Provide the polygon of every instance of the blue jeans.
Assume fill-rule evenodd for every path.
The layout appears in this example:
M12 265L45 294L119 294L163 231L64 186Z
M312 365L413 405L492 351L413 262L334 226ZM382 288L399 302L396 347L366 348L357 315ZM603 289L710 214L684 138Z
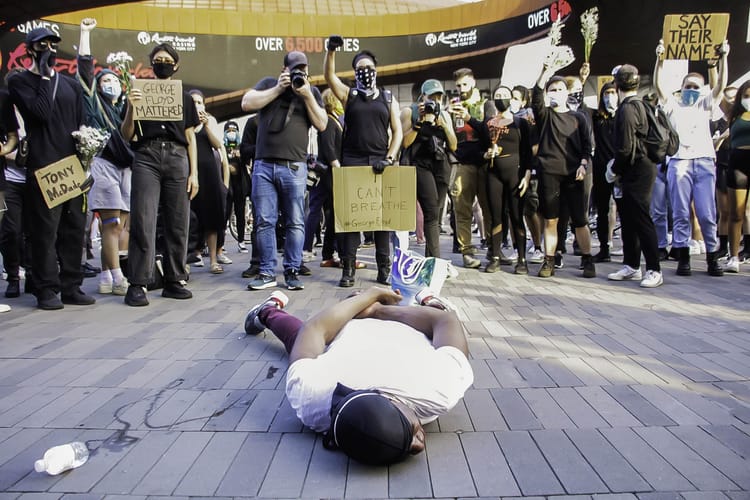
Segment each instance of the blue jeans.
M666 173L662 171L661 166L657 166L657 172L653 188L651 200L651 215L656 231L658 244L658 248L666 249L668 242L668 197Z
M253 167L251 196L256 219L260 266L260 272L264 274L275 275L277 246L275 230L280 210L284 218L285 234L283 265L285 271L292 269L299 270L302 262L302 252L305 228L304 221L304 200L306 187L307 169L305 162L290 162L278 163L261 160L256 160Z
M715 194L716 174L715 162L712 158L704 157L689 160L675 159L670 160L667 172L667 182L673 214L673 246L677 248L687 247L691 234L690 206L693 201L697 219L705 240L706 247L708 252L718 251L716 200Z

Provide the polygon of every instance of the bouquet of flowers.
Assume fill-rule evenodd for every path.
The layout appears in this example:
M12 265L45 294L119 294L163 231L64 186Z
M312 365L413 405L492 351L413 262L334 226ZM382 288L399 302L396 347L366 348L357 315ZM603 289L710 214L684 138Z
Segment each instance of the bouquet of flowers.
M131 77L131 63L134 59L126 52L123 51L115 53L110 53L105 61L117 72L125 93L129 93L132 86Z
M92 159L99 154L107 143L111 134L107 131L83 125L77 131L71 132L76 141L76 147L79 158L85 170L89 169Z
M591 50L597 39L598 33L598 7L594 7L587 10L580 15L581 30L584 40L584 58L585 62L589 62Z
M551 46L550 51L545 59L545 65L553 74L571 64L575 59L572 49L566 45L560 45L561 39L562 29L565 25L561 21L559 15L557 20L553 22L548 35Z

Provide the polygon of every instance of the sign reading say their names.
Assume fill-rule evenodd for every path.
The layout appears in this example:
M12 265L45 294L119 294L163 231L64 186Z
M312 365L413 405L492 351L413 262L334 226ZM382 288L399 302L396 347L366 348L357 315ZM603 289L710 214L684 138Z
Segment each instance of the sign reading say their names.
M730 16L728 13L704 13L702 14L682 14L666 15L664 19L663 36L665 47L664 59L708 60L717 58L716 50L726 38Z
M71 155L34 172L42 194L48 207L50 209L82 194L80 187L86 179L86 175L80 162L76 155Z
M333 179L335 226L336 232L385 231L413 231L416 226L416 168L409 166L388 166L382 174L375 174L370 166L344 167L332 169Z
M132 101L135 120L172 121L179 121L183 119L183 101L182 80L136 79L133 83L133 88L141 90L142 95L141 99Z

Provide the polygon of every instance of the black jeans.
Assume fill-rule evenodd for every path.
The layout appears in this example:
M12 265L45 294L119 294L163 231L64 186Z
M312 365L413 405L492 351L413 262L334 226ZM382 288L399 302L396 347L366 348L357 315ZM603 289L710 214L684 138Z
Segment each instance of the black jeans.
M595 163L593 173L593 198L597 213L597 235L601 247L609 244L609 220L611 201L613 190L613 185L607 182L605 174L606 165L599 165Z
M417 198L423 212L425 237L426 241L425 252L425 257L440 257L439 237L440 233L440 218L449 186L449 172L444 172L444 167L439 161L430 168L416 166Z
M526 229L523 219L523 200L516 191L519 183L519 170L517 162L510 162L495 158L491 167L488 172L486 189L490 211L485 217L489 215L493 232L497 226L505 224L505 214L507 210L513 232L515 246L520 257L525 256L526 234ZM500 238L490 233L487 237L491 244L492 256L501 257Z
M231 210L233 210L235 215L237 228L237 236L238 242L244 242L246 221L245 214L245 206L247 198L250 193L250 182L245 167L241 165L234 165L238 172L234 175L230 175L230 194ZM229 218L230 210L227 210L227 219Z
M27 175L25 209L28 214L29 233L34 283L37 297L43 297L51 292L69 294L78 289L82 283L81 258L83 246L86 218L82 194L51 209L46 205L35 176L30 171Z
M333 213L333 198L332 175L330 169L322 175L318 184L309 191L309 211L305 225L305 234L303 250L308 251L312 251L313 241L320 224L322 218L324 218L326 227L323 239L322 260L329 260L333 258L335 234L335 223Z
M185 146L169 141L150 141L136 151L132 172L132 182L129 251L129 282L134 285L147 286L153 279L157 214L162 220L164 247L163 263L165 282L175 282L186 279L186 261L189 215L189 199L187 191L187 182L189 167L187 152Z
M0 251L3 257L4 266L8 276L8 281L19 279L19 266L29 267L29 258L28 253L30 249L26 243L25 226L23 219L27 214L24 213L24 203L26 188L24 183L7 182L7 188L5 192L5 202L7 209L0 225Z
M641 252L643 253L647 270L660 271L660 266L658 250L658 242L654 224L650 214L651 195L656 173L654 165L647 158L638 162L630 169L631 174L622 180L622 191L623 195L618 209L620 215L624 257L623 263L635 269L639 269Z

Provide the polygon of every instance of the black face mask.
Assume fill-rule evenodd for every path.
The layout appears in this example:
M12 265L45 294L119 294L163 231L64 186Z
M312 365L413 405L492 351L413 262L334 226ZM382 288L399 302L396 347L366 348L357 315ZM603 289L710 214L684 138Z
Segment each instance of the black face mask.
M171 77L176 71L175 64L171 63L153 63L152 66L153 71L156 77L160 79L165 79Z
M496 108L498 112L503 113L509 108L511 99L507 98L502 98L504 99L494 99L494 103Z
M56 52L52 52L50 49L42 51L32 51L33 57L35 61L39 64L39 62L44 54L49 53L48 57L47 62L49 68L53 68L56 63Z
M583 92L579 91L577 92L573 92L568 95L574 100L575 104L576 103L580 106L583 101Z

